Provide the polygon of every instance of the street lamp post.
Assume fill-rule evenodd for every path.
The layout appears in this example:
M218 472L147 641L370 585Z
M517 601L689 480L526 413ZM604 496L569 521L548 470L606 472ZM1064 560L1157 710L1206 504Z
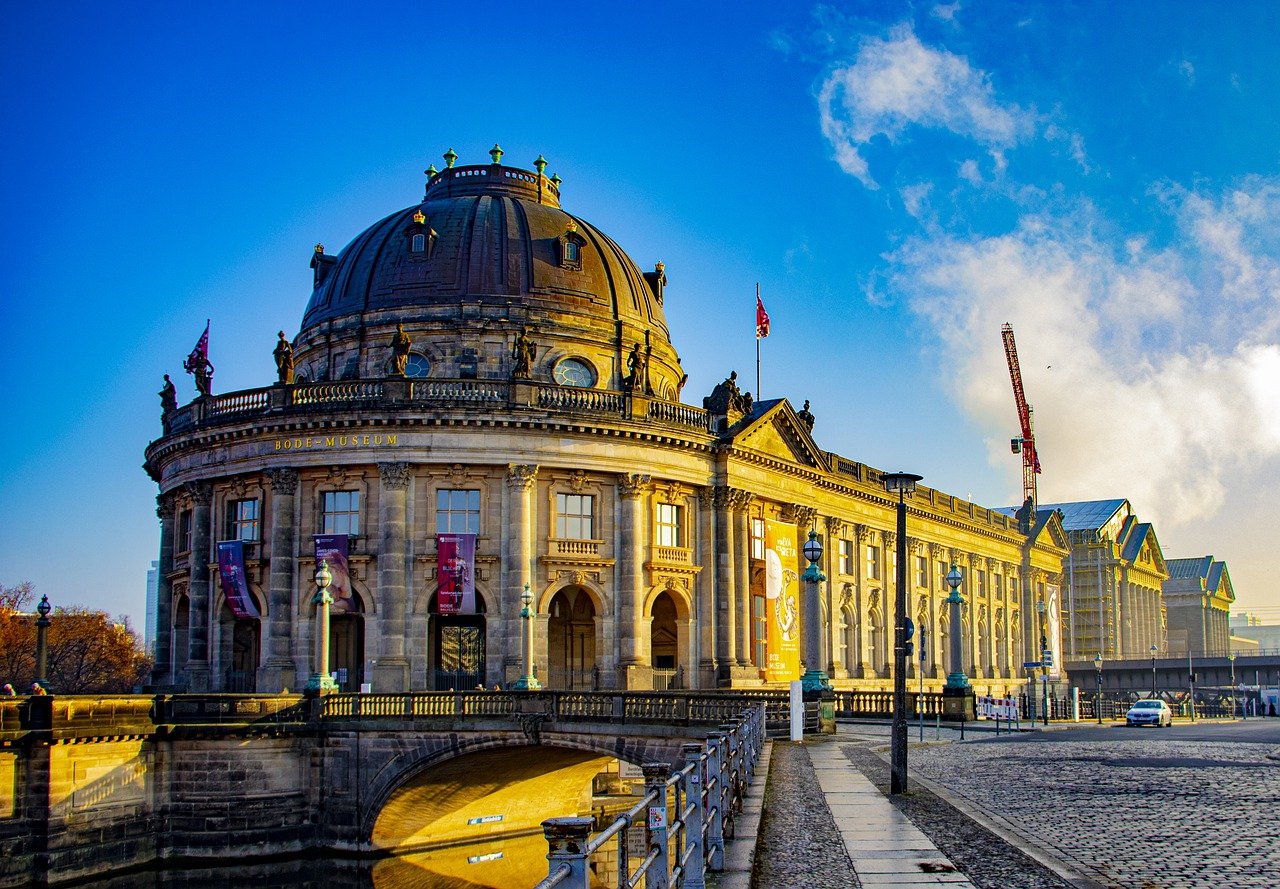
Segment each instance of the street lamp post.
M329 592L333 577L326 560L322 559L314 575L317 591L312 600L312 604L316 606L316 622L315 659L314 668L305 688L306 695L321 695L336 691L337 687L329 671L329 628L330 606L334 600Z
M1100 653L1098 653L1093 660L1096 674L1096 684L1095 709L1098 725L1102 724L1101 702L1102 694L1102 669L1103 661Z
M963 722L973 717L973 691L964 671L962 641L961 609L962 601L959 590L964 578L960 569L953 563L945 579L951 591L946 601L949 607L948 616L948 630L950 653L950 668L943 690L943 703L948 718Z
M821 617L821 604L819 584L827 578L818 567L823 554L823 547L816 532L811 530L801 551L809 563L801 578L805 583L805 598L803 615L805 672L801 679L803 693L820 692L831 688L827 675L820 667L822 626Z
M1158 647L1153 643L1149 650L1151 655L1152 671L1152 690L1151 697L1154 699L1157 695L1156 664L1156 658L1158 651Z
M1048 726L1050 717L1050 705L1048 689L1049 654L1047 644L1046 605L1042 599L1036 602L1036 609L1039 620L1040 666L1042 672L1043 690L1043 725ZM1034 675L1031 681L1034 685ZM1032 722L1034 726L1034 712Z
M881 476L887 491L898 494L896 533L896 567L893 712L891 738L891 794L901 794L907 790L907 727L906 723L907 609L906 516L905 496L914 492L916 484L923 476L907 473L886 473Z
M534 644L533 621L535 616L533 607L534 599L528 584L525 584L521 597L522 609L519 615L523 623L522 641L521 645L524 675L513 684L512 688L516 690L539 690L542 686L534 674L534 657L533 652Z
M1230 678L1231 690L1231 717L1233 721L1236 717L1236 683L1234 669L1234 661L1236 657L1235 652L1229 652L1227 656L1229 661L1231 680Z
M37 633L36 646L36 674L34 682L47 691L48 682L47 677L47 630L51 623L49 616L52 609L48 600L47 595L43 595L37 607L38 616L36 622Z

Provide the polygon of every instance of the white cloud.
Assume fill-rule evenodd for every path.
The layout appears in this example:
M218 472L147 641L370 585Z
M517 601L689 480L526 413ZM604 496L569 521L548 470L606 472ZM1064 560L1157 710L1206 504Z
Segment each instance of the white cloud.
M961 3L957 1L949 4L937 4L930 10L930 15L941 20L950 22L954 21L957 14L961 8Z
M1177 67L1180 74L1185 78L1189 85L1194 85L1196 80L1196 73L1194 65L1189 60L1182 60Z
M1033 130L1033 116L1015 106L997 102L988 74L971 66L966 58L923 45L908 24L895 27L886 38L864 37L853 63L833 68L821 86L818 97L823 134L832 145L837 163L869 188L878 187L860 150L878 135L897 141L911 126L946 131L971 140L998 156L1002 149L1015 145Z
M974 238L920 237L895 253L892 289L909 297L912 310L939 329L946 329L947 371L955 399L992 432L991 462L1008 463L1007 441L1017 428L999 331L1003 321L1014 324L1029 401L1035 406L1037 435L1045 471L1041 478L1042 501L1129 497L1144 517L1176 527L1213 517L1241 477L1251 478L1252 489L1230 495L1280 497L1280 234L1280 181L1255 179L1244 187L1216 196L1185 192L1164 196L1178 233L1170 245L1159 250L1137 235L1113 241L1097 232L1109 230L1086 205L1069 217L1027 216L1011 234Z
M977 186L981 185L982 181L982 177L977 162L972 159L968 159L960 164L958 171L958 176L972 185Z

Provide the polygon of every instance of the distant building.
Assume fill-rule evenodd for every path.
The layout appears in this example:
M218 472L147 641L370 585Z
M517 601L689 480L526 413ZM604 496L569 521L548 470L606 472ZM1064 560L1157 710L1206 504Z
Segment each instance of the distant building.
M145 624L143 628L144 642L144 650L149 654L154 654L156 634L156 619L157 611L156 606L158 593L159 575L159 560L153 560L147 572L146 583L146 607Z
M1260 652L1275 653L1280 653L1280 623L1264 623L1261 617L1247 613L1231 617L1230 624L1232 637L1236 638L1257 641Z
M1063 635L1068 660L1089 660L1099 653L1106 660L1148 657L1153 644L1161 654L1168 653L1166 618L1162 589L1168 571L1152 524L1140 522L1127 499L1040 504L1037 514L1057 511L1072 548L1063 567ZM1018 509L1010 507L1001 511L1014 516Z
M1168 562L1169 576L1163 586L1168 618L1170 655L1178 656L1225 656L1231 648L1230 605L1236 599L1226 564L1208 555L1203 557L1173 559Z

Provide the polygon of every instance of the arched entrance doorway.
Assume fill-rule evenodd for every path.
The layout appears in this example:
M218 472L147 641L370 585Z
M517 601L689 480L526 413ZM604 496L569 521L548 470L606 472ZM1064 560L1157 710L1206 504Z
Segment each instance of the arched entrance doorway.
M478 590L475 595L477 614L440 614L438 594L433 594L429 602L428 634L431 659L428 683L436 691L474 689L485 684L486 662L486 604Z
M258 618L238 618L224 600L218 615L218 664L221 668L221 690L228 693L252 693L256 691L256 674L259 664L261 633L261 623Z
M546 683L549 688L562 689L595 689L599 686L596 668L596 632L594 603L584 588L571 586L557 592L550 602L548 625L548 674Z
M185 671L189 656L190 620L190 602L188 596L183 593L178 595L173 609L172 652L171 665L175 682L186 683Z
M654 689L661 690L683 687L678 655L679 645L676 605L669 593L663 590L654 600L651 611L650 638L650 661L652 668Z

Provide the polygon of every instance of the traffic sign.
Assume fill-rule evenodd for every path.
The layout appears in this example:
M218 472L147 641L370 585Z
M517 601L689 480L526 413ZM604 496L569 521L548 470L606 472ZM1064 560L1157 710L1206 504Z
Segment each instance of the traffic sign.
M1038 661L1023 662L1023 668L1026 669L1039 668L1045 665L1042 662Z

